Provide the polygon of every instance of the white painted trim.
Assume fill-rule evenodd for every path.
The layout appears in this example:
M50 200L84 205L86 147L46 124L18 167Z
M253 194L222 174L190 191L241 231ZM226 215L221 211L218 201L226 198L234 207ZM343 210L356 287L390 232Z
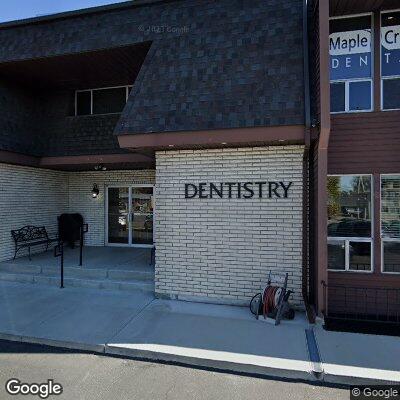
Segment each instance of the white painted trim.
M373 174L362 174L353 173L349 174L329 174L328 177L343 177L347 176L366 177L366 176L370 177L371 187L371 211L370 209L371 217L371 237L335 237L327 236L327 242L334 241L345 242L345 269L341 270L331 269L327 268L328 271L337 272L343 272L366 273L373 273L375 269L374 258L374 231L375 227L374 220L374 183ZM350 260L349 249L349 242L370 242L371 246L371 269L367 271L363 270L355 270L349 269Z

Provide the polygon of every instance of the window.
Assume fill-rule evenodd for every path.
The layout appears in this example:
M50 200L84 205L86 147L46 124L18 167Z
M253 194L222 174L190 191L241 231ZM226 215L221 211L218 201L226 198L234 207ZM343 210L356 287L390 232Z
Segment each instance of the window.
M395 12L381 13L381 63L382 85L382 109L385 110L400 109L400 27L400 11Z
M381 177L381 224L383 271L385 272L400 273L400 175L386 175Z
M373 107L372 102L372 61L371 44L372 40L371 25L371 15L347 18L335 18L330 21L330 39L329 47L330 51L331 113L349 112L371 111Z
M372 271L372 224L371 220L372 206L371 183L371 176L363 175L348 175L344 176L328 176L328 267L330 270L353 271Z
M120 87L106 88L96 89L92 89L76 91L76 106L75 115L79 116L84 115L119 113L122 111L125 106L130 90L133 86L124 86Z

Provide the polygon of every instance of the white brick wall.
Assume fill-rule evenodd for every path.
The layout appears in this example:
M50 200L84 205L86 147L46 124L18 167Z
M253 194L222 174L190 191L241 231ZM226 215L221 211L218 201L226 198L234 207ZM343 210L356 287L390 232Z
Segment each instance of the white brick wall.
M105 201L105 192L107 185L144 184L155 184L155 170L132 170L130 171L118 171L80 172L70 173L69 178L69 212L74 213L80 213L83 215L85 222L89 224L89 231L85 237L85 245L103 246L105 243L105 212L106 208ZM92 190L94 182L98 185L100 192L99 196L95 199L92 198Z
M106 185L113 184L131 184L146 183L153 184L155 179L155 170L149 170L86 172L64 172L2 164L0 164L0 261L7 260L14 256L14 244L10 233L11 229L18 229L25 225L45 226L50 235L57 233L57 216L65 212L74 212L81 213L89 225L89 231L85 240L85 244L102 246L105 242L105 206L104 202ZM91 194L93 183L97 183L100 190L100 194L97 199L93 199ZM32 253L42 251L40 246L32 248ZM27 250L22 250L17 254L21 256L27 254Z
M0 261L9 259L14 256L14 243L10 234L11 229L18 229L25 225L45 226L48 231L49 235L57 233L57 215L68 211L68 185L67 174L62 172L10 165L4 164L0 164ZM32 254L36 251L40 251L40 247L32 248ZM26 254L26 250L21 250L17 255L22 255Z
M155 235L157 247L156 254L156 293L160 296L183 298L199 297L210 301L244 304L258 291L269 270L288 272L290 276L289 286L295 293L293 298L296 305L301 305L302 241L302 206L303 172L302 159L304 150L302 146L270 146L272 147L184 151L165 151L156 153L156 220ZM254 198L250 199L225 198L201 199L184 199L184 183L218 182L275 181L293 182L287 199Z

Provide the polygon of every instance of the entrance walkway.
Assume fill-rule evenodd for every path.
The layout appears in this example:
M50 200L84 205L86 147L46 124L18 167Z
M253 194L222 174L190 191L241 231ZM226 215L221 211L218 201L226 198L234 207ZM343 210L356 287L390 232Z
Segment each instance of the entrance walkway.
M294 321L284 321L277 327L266 322L256 321L247 308L154 299L151 293L142 291L128 292L70 288L61 289L45 286L0 282L0 339L38 343L74 349L82 349L105 354L111 354L182 363L190 365L296 379L315 380L305 333L310 328L303 314L299 313ZM318 377L328 382L357 384L387 381L400 382L397 354L400 340L396 337L325 332L319 327L314 327L320 352L322 374Z

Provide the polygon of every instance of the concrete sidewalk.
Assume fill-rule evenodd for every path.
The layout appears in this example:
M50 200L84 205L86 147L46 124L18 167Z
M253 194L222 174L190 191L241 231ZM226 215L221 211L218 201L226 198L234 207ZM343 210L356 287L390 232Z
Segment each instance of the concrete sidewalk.
M148 292L101 291L90 289L67 288L62 290L53 287L0 282L0 338L113 354L216 368L227 370L298 379L315 380L312 370L316 363L310 363L305 331L309 326L303 314L299 313L294 321L284 321L278 328L266 322L256 321L246 308L153 299ZM400 381L400 375L396 357L400 343L400 338L326 332L320 327L315 327L317 341L321 354L320 369L324 371L322 378L327 381L341 383L364 383L368 380ZM379 359L371 349L383 352L384 356Z

